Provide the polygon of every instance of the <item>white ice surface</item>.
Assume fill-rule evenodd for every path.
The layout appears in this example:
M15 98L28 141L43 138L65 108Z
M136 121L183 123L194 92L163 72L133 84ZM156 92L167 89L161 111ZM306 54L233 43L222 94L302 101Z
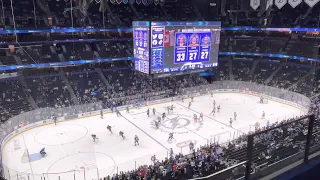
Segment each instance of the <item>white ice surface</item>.
M196 148L207 143L217 141L223 143L253 129L256 122L265 125L268 121L273 122L303 114L302 110L286 105L270 101L266 104L259 104L259 97L241 94L214 94L214 97L206 96L195 97L190 110L187 106L191 99L185 99L184 102L179 101L132 109L130 113L122 112L123 117L118 117L114 114L105 114L103 119L97 116L58 123L57 126L51 125L42 126L25 132L11 139L3 149L3 163L6 167L5 172L6 176L10 176L11 180L23 179L29 176L30 180L42 180L41 177L46 177L46 180L58 180L58 176L63 180L78 179L76 180L90 179L96 179L122 171L127 171L144 164L151 164L151 156L156 155L157 159L163 159L168 156L169 149L173 148L174 153L189 153L188 146L182 147L177 147L178 143L189 141L196 141ZM25 149L28 149L30 155L39 152L44 146L49 156L30 163L22 163L21 159ZM175 106L174 111L163 123L158 131L150 126L152 120L156 119L161 113L166 112L165 106ZM222 109L214 116L209 114L213 107L213 99ZM204 115L203 123L194 123L193 114L199 115L201 111ZM137 134L141 141L139 146L134 146L133 136ZM228 120L233 117L235 111L238 115L231 128ZM171 143L167 141L169 131L174 133L174 139ZM14 151L14 140L20 143L21 149ZM94 143L90 134L96 134L99 139ZM118 136L119 130L124 131L125 140ZM107 131L106 125L112 126L113 135ZM262 111L266 112L266 120L261 119ZM156 116L152 115L152 107L157 110ZM150 118L146 114L147 108L150 108Z

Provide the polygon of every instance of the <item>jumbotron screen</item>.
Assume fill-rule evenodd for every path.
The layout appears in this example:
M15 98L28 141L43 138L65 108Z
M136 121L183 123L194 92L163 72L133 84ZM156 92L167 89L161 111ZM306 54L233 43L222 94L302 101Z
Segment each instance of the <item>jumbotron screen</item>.
M208 68L217 66L218 62L219 49L221 25L221 22L211 22L197 21L195 22L151 22L151 33L150 66L150 74L165 73Z
M150 22L148 21L133 21L133 36L134 62L135 70L145 73L149 74L149 65L150 67L149 60L150 62L149 55L149 40Z

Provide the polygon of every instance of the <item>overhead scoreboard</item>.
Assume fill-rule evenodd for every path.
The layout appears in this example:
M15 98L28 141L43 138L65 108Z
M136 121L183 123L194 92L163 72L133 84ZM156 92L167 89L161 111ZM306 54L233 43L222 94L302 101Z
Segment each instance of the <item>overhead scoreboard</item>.
M194 22L150 22L150 54L150 62L149 60L150 68L150 74L157 74L177 72L192 71L198 69L204 69L217 66L219 51L221 22L215 22L198 21Z
M133 34L134 64L135 70L145 73L149 74L150 68L149 70L150 66L149 61L150 61L149 54L149 42L150 36L149 38L150 26L150 22L148 21L134 21L133 24Z

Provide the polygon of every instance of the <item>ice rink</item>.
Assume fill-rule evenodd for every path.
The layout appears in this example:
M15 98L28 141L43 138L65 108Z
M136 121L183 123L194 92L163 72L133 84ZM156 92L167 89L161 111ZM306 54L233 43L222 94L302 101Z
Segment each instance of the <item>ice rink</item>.
M169 149L173 148L174 153L189 153L188 143L192 141L196 143L196 147L212 142L223 143L251 130L254 130L255 123L259 122L262 126L269 122L273 122L304 114L305 112L297 108L269 100L268 103L260 104L259 97L244 94L222 93L217 94L195 97L190 109L188 109L189 99L178 101L131 109L129 113L122 111L122 117L118 117L114 114L105 114L103 119L97 116L61 122L56 125L50 124L32 129L12 138L3 148L3 162L8 168L5 173L8 177L8 169L9 169L11 180L26 178L30 172L30 179L40 180L42 176L49 180L58 180L58 175L62 180L81 179L96 179L122 171L128 171L145 164L151 164L151 156L155 154L157 159L161 160L168 156ZM153 128L150 123L167 110L164 108L171 105L175 107L173 113L167 116L158 129ZM214 115L209 115L213 108L213 99L222 109ZM29 153L31 163L22 163L21 159L26 149ZM193 114L199 115L201 111L204 115L204 121L195 123L193 119ZM48 155L44 158L39 158L35 155L45 146ZM235 111L238 115L230 128L229 121ZM141 140L140 145L134 146L134 138L136 134ZM174 140L170 142L167 141L169 132L174 132ZM94 143L90 134L96 134L99 139ZM125 139L120 138L118 134L120 130L124 132ZM112 134L106 129L107 125L112 126ZM152 108L155 108L158 114L152 116ZM151 116L146 115L147 108L150 108ZM266 114L266 119L261 119L263 110Z

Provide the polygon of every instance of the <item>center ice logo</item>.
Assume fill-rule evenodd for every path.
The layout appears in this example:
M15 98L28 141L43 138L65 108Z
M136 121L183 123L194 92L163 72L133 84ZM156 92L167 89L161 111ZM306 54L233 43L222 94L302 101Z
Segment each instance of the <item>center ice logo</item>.
M166 133L172 132L178 134L188 133L190 131L197 131L202 128L203 124L202 122L194 123L193 124L191 118L192 117L181 114L177 114L173 113L175 114L169 114L164 120L161 124L160 128L159 129L164 132L168 132Z

